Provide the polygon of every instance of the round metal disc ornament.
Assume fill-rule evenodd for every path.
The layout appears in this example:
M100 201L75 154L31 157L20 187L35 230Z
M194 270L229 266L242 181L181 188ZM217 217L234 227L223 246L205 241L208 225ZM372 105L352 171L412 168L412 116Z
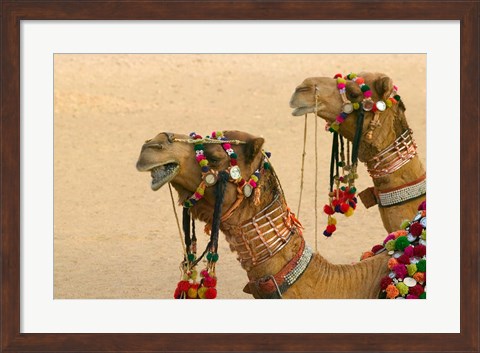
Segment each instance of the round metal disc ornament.
M250 184L246 183L243 188L243 193L246 197L250 197L251 196L253 191L253 187Z
M406 277L403 281L405 285L407 285L409 287L414 287L417 283L417 282L414 278L410 277Z
M386 110L387 107L385 102L383 101L380 101L376 102L376 107L378 111L382 111L382 112Z
M237 180L237 179L241 178L241 172L239 167L237 166L232 166L230 170L230 176L233 180Z
M345 102L347 103L344 103L342 107L342 111L347 114L349 114L353 112L354 108L353 109L353 104L349 102Z
M364 100L362 103L363 110L366 111L371 111L373 109L374 103L371 99L367 99L369 100Z
M204 180L207 186L213 186L215 184L217 180L217 176L213 173L210 172L206 174L205 173Z

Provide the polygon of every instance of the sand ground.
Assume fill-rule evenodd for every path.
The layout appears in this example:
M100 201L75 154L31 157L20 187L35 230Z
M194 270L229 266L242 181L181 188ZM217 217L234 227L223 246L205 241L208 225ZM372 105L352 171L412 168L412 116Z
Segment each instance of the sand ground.
M295 212L298 204L303 133L303 117L293 118L288 103L295 87L309 76L333 76L336 72L382 71L392 77L407 108L407 117L419 147L419 155L425 163L425 99L426 55L420 55L175 55L84 55L56 54L54 60L54 129L54 298L171 298L180 274L178 268L181 257L181 247L167 187L154 192L150 189L150 174L136 172L135 164L144 141L163 131L186 133L194 131L205 136L214 130L238 129L262 136L266 139L265 148L273 153L271 160L282 183L289 204ZM325 257L335 263L348 263L357 261L361 252L368 250L386 236L376 207L366 210L362 204L352 218L339 218L338 231L328 240L321 235L326 219L320 212L318 248ZM219 298L252 298L241 291L248 279L222 237L219 250L220 260L217 266ZM311 114L309 121L304 194L300 218L305 228L305 239L314 247L314 122ZM330 134L323 131L323 122L319 120L319 206L327 200ZM362 165L357 187L360 191L372 184ZM199 241L205 245L207 237L200 234Z

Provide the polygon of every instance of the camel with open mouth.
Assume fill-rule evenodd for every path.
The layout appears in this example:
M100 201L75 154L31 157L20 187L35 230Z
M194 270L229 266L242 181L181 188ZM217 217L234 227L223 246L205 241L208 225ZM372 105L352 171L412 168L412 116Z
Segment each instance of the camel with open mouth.
M359 195L367 208L377 204L385 229L389 232L397 230L402 222L415 216L419 204L425 200L426 188L426 172L416 153L416 145L412 138L405 114L405 106L401 100L396 102L394 96L398 98L392 79L382 73L359 73L363 81L346 80L345 85L346 100L342 99L336 79L327 77L314 77L305 79L295 90L290 101L290 107L294 109L291 115L300 116L310 113L315 113L329 124L333 124L341 113L346 102L361 104L365 97L361 87L362 83L370 87L372 103L380 108L374 108L365 112L361 139L359 146L358 159L366 164L373 181L374 187L365 190ZM344 120L339 126L339 134L345 137L348 141L353 141L357 124L357 113L350 105ZM396 103L391 105L388 100Z
M245 132L235 131L227 131L222 134L230 141L239 141L241 143L229 145L227 150L219 144L205 143L203 153L212 171L227 171L231 177L225 189L220 230L224 233L232 251L235 251L242 267L246 270L249 282L244 290L257 298L376 298L380 291L379 282L388 272L387 262L389 257L385 252L354 264L342 265L332 264L318 253L314 253L305 243L301 225L289 208L274 170L265 154L262 149L264 139ZM208 178L202 171L194 145L187 142L192 137L174 133L161 133L143 144L137 164L138 171L151 173L151 189L156 191L169 182L177 192L181 204L191 200L199 185ZM206 186L203 197L190 208L191 216L208 224L212 224L216 194L213 187ZM242 183L238 180L250 180L257 180L253 183ZM244 185L253 185L254 191ZM231 162L235 153L235 165Z

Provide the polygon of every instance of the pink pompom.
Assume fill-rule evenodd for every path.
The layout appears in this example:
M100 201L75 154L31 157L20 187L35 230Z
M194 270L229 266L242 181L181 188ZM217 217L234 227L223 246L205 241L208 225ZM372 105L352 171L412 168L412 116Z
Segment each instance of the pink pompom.
M406 298L407 299L419 299L419 297L415 295L408 294Z
M257 187L257 183L253 180L250 180L249 183L253 188L256 188Z
M384 239L383 243L384 245L390 240L396 239L395 238L395 234L391 233Z
M424 201L419 205L418 209L419 211L422 210L426 210L426 201Z
M226 143L224 144L223 145L224 149L230 149L231 148L231 144L227 143Z
M397 264L393 269L393 270L395 273L397 278L402 279L404 279L407 274L407 269L405 265L403 264Z
M339 83L338 85L337 83L337 88L340 89L342 89L346 87L345 83Z
M364 97L369 98L372 96L372 92L369 90L365 92L364 93Z
M393 89L396 91L398 91L398 86L394 85L393 84Z
M413 246L409 245L411 246L406 247L404 250L404 255L405 255L409 258L413 256L414 254L414 250Z
M194 195L194 197L198 200L202 198L203 196L197 192L195 192Z
M196 160L199 162L207 158L202 154L201 154L196 156Z

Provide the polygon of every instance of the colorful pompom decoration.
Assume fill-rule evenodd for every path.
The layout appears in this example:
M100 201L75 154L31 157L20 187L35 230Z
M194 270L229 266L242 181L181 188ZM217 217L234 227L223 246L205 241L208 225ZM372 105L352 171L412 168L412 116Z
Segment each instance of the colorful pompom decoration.
M392 257L388 261L387 266L390 272L380 280L380 291L379 298L398 299L426 299L426 272L426 204L424 201L418 208L418 213L411 222L402 222L402 230L390 233L384 240L383 245L377 245L372 248L372 253L377 254L387 250ZM367 257L362 256L362 260ZM420 236L424 233L424 237Z

